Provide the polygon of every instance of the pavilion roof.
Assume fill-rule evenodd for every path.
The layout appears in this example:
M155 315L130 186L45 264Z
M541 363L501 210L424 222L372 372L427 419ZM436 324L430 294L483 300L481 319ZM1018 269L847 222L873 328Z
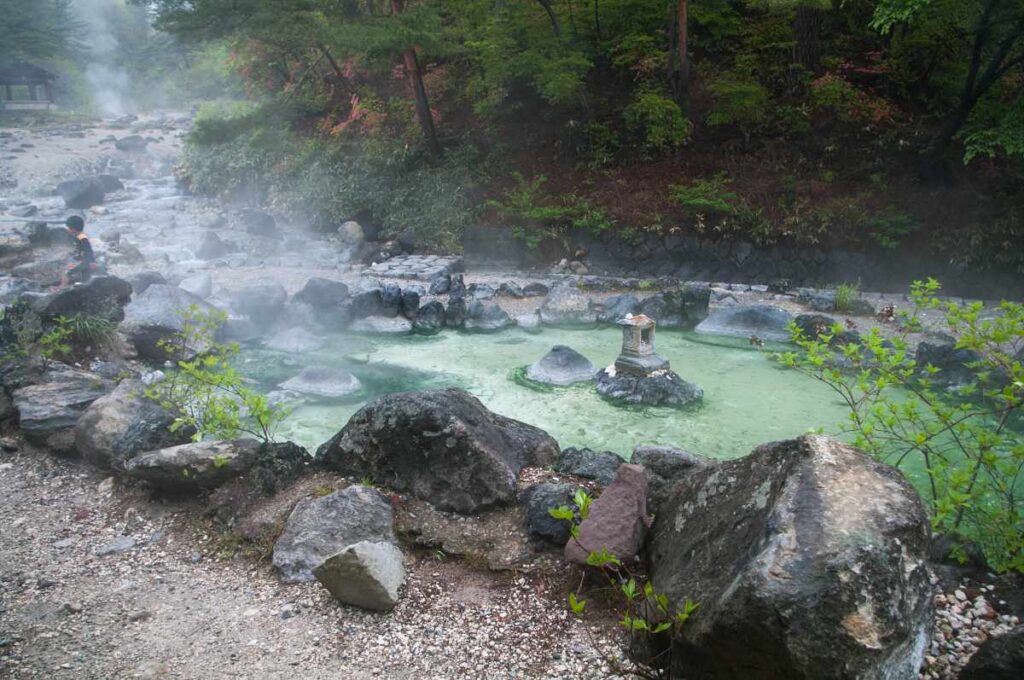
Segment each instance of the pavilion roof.
M0 66L0 85L14 85L41 84L55 80L57 76L41 67L22 61L19 61Z

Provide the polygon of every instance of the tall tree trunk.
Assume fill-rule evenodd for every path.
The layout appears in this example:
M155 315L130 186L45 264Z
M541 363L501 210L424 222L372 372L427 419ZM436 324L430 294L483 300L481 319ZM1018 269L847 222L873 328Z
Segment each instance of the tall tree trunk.
M688 57L688 0L677 0L677 4L671 18L669 63L671 71L671 80L676 99L685 112L687 107L688 93L690 81L690 65Z
M796 9L793 26L796 40L794 50L794 61L812 73L816 73L820 67L821 47L821 32L824 26L825 14L820 8L806 5L799 5Z
M553 7L552 0L537 0L547 14L549 18L555 37L561 37L561 29L559 21Z
M438 141L415 47L410 45L402 52L402 59L413 93L417 118L429 150L435 156L440 155L440 145ZM404 0L390 0L394 14L400 14L404 9Z

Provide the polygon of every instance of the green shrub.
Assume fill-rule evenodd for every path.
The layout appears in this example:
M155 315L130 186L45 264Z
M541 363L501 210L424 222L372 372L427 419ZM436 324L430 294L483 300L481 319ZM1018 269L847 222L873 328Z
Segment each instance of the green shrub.
M927 503L934 529L955 540L954 556L965 560L970 543L978 547L993 570L1024 572L1024 393L1024 305L1002 301L994 314L980 303L962 305L938 299L939 284L933 280L912 284L913 310L901 314L899 331L888 339L875 327L858 343L832 344L832 338L841 328L815 339L804 338L794 324L791 330L800 351L777 355L782 364L817 379L832 388L849 409L849 419L840 432L873 457L898 467L915 483ZM935 382L936 367L918 365L906 337L922 330L921 314L930 310L941 312L948 332L957 338L956 347L973 352L977 357L966 365L971 381L955 390L945 389Z
M896 249L905 237L919 229L919 224L911 215L897 210L889 210L871 216L866 220L863 226L868 230L868 234L883 247L889 249Z
M709 126L732 126L741 131L748 140L752 134L764 126L768 120L769 102L769 92L752 77L745 77L735 73L728 72L721 75L706 84L714 99L714 105L706 120Z
M176 370L170 372L166 379L147 388L146 396L178 415L170 427L171 431L194 430L193 441L199 441L206 437L229 439L244 433L266 442L272 441L278 425L289 414L285 408L271 405L266 396L244 386L244 379L230 363L240 350L236 343L218 343L215 339L217 331L226 319L226 314L219 310L203 311L194 305L182 312L182 330L170 340L160 341L161 348L170 356L188 355L196 348L204 348L194 359L176 360Z
M633 101L625 107L623 114L627 127L641 133L647 146L659 150L678 147L689 141L692 131L692 123L685 118L679 106L675 101L655 92L641 90Z
M838 312L848 312L852 310L856 301L860 295L860 281L852 284L843 283L837 286L835 297L835 310Z
M688 185L675 185L671 187L673 200L689 212L695 214L727 215L733 213L735 204L738 200L738 195L729 189L731 182L725 173L720 173L711 178L705 179L695 179Z

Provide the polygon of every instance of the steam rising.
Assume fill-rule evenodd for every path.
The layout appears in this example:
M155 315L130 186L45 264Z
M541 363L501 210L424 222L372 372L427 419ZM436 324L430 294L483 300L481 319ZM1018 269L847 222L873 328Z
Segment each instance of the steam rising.
M74 10L85 28L85 34L81 37L88 48L89 62L84 69L84 75L91 92L97 112L105 116L117 116L134 112L137 108L132 96L131 77L118 62L119 40L113 29L111 17L126 10L123 0L74 0Z

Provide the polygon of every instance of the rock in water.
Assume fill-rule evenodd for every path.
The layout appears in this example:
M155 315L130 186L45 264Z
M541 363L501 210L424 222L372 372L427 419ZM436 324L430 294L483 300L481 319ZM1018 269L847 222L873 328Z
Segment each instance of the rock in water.
M933 623L932 589L926 560L930 537L929 522L915 491L896 469L874 461L858 450L823 436L808 436L758 447L750 456L699 469L677 480L655 521L649 551L652 585L678 607L688 598L701 602L699 611L682 630L674 673L689 677L789 679L810 678L917 678Z
M29 441L52 449L60 453L71 453L74 449L74 437L73 430L80 416L90 404L113 390L113 383L94 374L60 366L47 371L41 382L17 389L13 392L12 400L19 413L21 431Z
M362 389L360 381L353 375L343 370L331 367L319 366L311 366L304 369L296 376L280 384L279 388L309 395L330 398L337 398L351 395Z
M257 463L260 451L260 443L252 438L220 441L202 441L141 453L125 463L125 471L130 477L148 482L157 488L166 491L187 492L214 488L225 482L246 472Z
M530 380L553 385L563 386L581 382L588 382L593 381L596 370L592 363L585 357L568 346L556 345L543 357L527 368L526 375Z
M349 329L354 332L373 334L406 334L411 332L414 324L404 317L371 316L355 320L350 324Z
M152 284L146 288L144 292L136 296L125 308L125 318L122 328L135 347L141 359L161 362L171 358L161 344L161 340L172 340L183 328L183 315L193 304L202 312L210 312L215 309L203 300L177 287L164 284ZM188 356L204 350L204 347L185 347L184 355Z
M273 564L280 571L283 582L314 581L313 570L327 559L354 544L365 541L395 543L393 509L387 499L377 491L361 485L354 485L325 496L300 500L290 515L283 530L273 549Z
M213 285L212 280L209 274L205 272L201 272L184 278L178 285L181 289L202 299L208 298L212 293Z
M783 309L767 305L745 305L734 307L717 309L713 312L696 327L696 332L705 334L747 338L754 336L766 340L784 342L790 339L789 325L795 318Z
M703 399L703 390L697 385L687 382L670 370L657 371L647 376L637 376L617 371L612 367L598 371L596 389L600 395L614 402L680 408Z
M145 291L150 285L157 284L166 284L167 282L163 275L155 271L142 271L128 277L128 281L131 286L134 295L139 295Z
M559 452L556 440L537 428L490 412L474 397L461 389L386 394L365 406L351 418L343 429L317 450L317 458L332 469L357 477L365 476L384 481L394 490L407 491L443 509L468 514L514 501L518 473L523 466L545 466L553 462Z
M539 311L541 321L546 324L553 325L587 325L596 323L597 313L588 296L576 287L565 285L559 285L552 289Z
M335 598L344 603L375 611L389 611L398 603L399 589L405 584L405 572L402 552L393 543L360 541L329 557L313 570L315 577Z
M323 339L300 327L296 327L276 333L266 344L267 348L279 351L298 354L315 351L323 347L325 343Z
M140 152L145 150L148 144L147 140L139 134L126 136L115 141L115 148L120 151L129 152Z
M434 300L418 308L415 315L414 322L414 331L421 334L430 335L436 334L443 328L445 320L445 309L441 302Z
M464 327L467 331L492 332L516 325L511 318L499 305L492 303L486 304L479 301L474 301L468 305Z
M707 317L710 298L710 286L705 283L687 283L677 290L665 291L643 300L640 304L639 311L657 321L659 328L672 328L686 330L692 329Z
M636 314L639 308L640 302L635 296L628 294L623 294L610 297L603 302L598 313L598 321L605 323L615 323L624 318L629 314Z
M1010 632L988 638L971 658L958 677L959 680L1020 680L1024 675L1024 625L1017 625Z
M185 427L173 433L169 429L174 421L174 414L145 396L146 385L137 380L124 380L109 394L98 399L89 406L79 419L74 432L75 446L82 457L102 469L123 470L126 461L141 453L185 443L190 440L192 431Z
M589 516L580 523L578 537L569 539L565 546L565 558L579 564L586 564L591 552L605 550L627 564L635 558L642 544L646 530L647 482L643 468L630 464L624 464L619 467L614 481L591 505Z
M318 277L308 279L302 290L293 295L292 301L309 304L313 309L318 311L337 307L347 300L349 293L348 287L344 282Z
M103 203L105 199L105 194L102 181L95 177L84 177L64 181L58 184L56 188L57 193L63 198L66 208L73 209L86 209Z

